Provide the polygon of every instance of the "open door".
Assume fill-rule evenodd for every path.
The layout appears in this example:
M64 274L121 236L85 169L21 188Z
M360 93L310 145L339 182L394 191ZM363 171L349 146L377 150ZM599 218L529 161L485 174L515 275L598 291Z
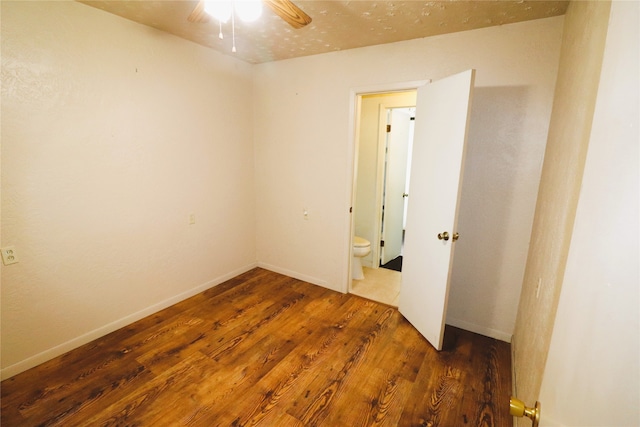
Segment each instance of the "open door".
M411 197L408 204L407 221L403 260L402 284L400 293L399 310L416 329L439 351L442 347L452 262L457 230L456 226L471 101L475 70L469 70L418 88L411 174Z
M410 141L411 115L408 108L384 108L383 115L389 117L387 123L390 127L387 133L386 142L386 155L384 179L383 214L383 228L381 234L384 243L380 263L385 264L401 255L403 240L403 228L405 203L404 202L407 172L407 165Z

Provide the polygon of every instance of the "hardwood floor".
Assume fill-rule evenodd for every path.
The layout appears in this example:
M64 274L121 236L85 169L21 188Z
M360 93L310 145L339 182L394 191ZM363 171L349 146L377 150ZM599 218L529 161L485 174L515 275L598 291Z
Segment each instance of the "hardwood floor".
M511 389L510 345L455 328L446 329L446 350L437 353L394 308L352 295L345 295L261 269L255 269L189 299L5 381L1 385L1 423L2 427L46 425L83 426L179 426L402 426L512 426L508 408Z

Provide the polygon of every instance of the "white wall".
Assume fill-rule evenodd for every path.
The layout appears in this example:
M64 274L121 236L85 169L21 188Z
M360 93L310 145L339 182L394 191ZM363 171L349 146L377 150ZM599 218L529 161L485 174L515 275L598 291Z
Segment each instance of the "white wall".
M475 97L460 219L460 240L457 247L449 307L448 322L508 341L512 334L527 250L559 56L563 16L435 37L256 65L255 108L257 207L257 256L261 265L344 292L348 281L349 235L354 145L353 90L364 87L440 78L471 68L477 69ZM311 212L308 220L302 219L305 206Z
M9 376L204 289L255 265L255 204L251 104L252 66L205 48L76 2L2 2L2 246L15 245L21 262L2 268L2 376ZM188 225L189 214L195 213L195 225Z
M542 425L591 426L640 426L640 337L639 210L639 116L639 15L639 2L612 2L599 89L580 196L558 308L540 394L542 405Z

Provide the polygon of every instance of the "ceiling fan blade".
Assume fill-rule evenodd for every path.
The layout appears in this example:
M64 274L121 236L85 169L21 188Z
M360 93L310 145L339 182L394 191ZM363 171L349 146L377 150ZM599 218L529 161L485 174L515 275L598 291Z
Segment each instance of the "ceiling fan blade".
M308 15L289 0L263 0L263 2L269 6L274 12L293 27L297 29L302 28L308 24L313 20Z
M209 15L204 11L205 1L203 0L199 0L196 6L187 19L189 22L204 23L209 22Z

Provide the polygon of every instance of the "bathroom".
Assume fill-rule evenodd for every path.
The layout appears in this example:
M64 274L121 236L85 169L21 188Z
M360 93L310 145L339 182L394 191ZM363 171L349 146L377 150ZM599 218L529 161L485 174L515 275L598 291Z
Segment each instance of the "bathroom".
M354 188L354 234L353 245L351 293L393 306L398 306L401 278L402 253L408 196L409 174L416 96L416 91L399 92L359 95L360 107L357 128L356 182Z

